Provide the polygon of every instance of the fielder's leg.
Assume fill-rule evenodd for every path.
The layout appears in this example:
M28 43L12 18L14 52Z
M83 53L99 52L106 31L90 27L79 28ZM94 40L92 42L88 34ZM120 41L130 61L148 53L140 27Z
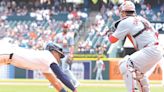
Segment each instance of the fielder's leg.
M55 87L58 92L66 92L64 88L63 87L63 86L60 81L56 78L56 76L50 73L43 73L43 74L49 81L49 82L53 85L54 89Z
M120 64L119 68L125 82L125 84L128 90L128 92L135 92L135 80L133 79L133 75L131 71L129 71L127 65L127 61L122 61Z
M100 80L103 80L102 74L102 70L101 69L100 76Z
M78 81L75 77L70 69L68 62L67 64L68 55L67 55L60 61L62 61L62 65L61 66L64 73L70 78L73 83L75 87L79 86L80 83Z
M121 59L119 68L125 82L126 86L128 90L128 92L135 92L136 80L139 84L138 85L141 90L141 92L149 92L149 84L146 77L144 77L143 73L142 73L138 71L134 68L134 64L133 63L128 56L126 57L122 60Z
M100 80L98 79L103 80L102 75L102 70L101 69L97 69L96 78L96 80Z
M142 78L138 79L136 79L138 86L140 92L150 92L150 88L149 81L147 76L143 76Z
M96 76L96 80L99 80L99 75L97 74L99 74L97 69Z

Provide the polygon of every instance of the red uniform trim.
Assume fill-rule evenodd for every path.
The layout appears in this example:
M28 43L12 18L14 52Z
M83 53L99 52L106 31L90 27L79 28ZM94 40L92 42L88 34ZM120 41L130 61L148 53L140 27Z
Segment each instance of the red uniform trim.
M155 36L157 37L158 40L159 34L158 32L157 32L155 32Z
M137 48L137 47L134 43L132 39L132 37L129 33L127 36L133 45L136 50Z
M114 43L118 41L119 39L111 35L110 35L108 39L110 42L110 43Z

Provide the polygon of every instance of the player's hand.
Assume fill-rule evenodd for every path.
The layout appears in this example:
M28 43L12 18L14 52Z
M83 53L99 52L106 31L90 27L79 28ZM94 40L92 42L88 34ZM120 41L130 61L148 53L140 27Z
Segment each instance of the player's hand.
M78 92L76 88L73 92Z
M108 31L104 32L105 33L101 35L103 36L108 36L113 33L111 30L106 30Z

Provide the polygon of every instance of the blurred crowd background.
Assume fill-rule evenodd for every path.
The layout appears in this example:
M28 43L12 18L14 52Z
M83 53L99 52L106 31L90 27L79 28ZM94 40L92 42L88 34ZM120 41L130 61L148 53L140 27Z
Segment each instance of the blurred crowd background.
M114 58L123 56L123 42L119 41L116 46L111 46L108 41L108 37L103 35L105 31L109 29L114 21L119 19L119 4L125 0L0 0L0 34L6 33L5 39L21 47L32 49L40 50L44 48L45 44L51 41L53 41L57 33L62 32L63 28L63 25L67 25L69 33L74 37L75 41L75 49L74 53L76 58L76 55L95 55L99 54L109 58ZM155 27L160 33L164 33L164 0L131 0L135 3L136 9L136 13L144 17L153 23ZM84 72L84 68L90 67L90 62L82 64L83 63L76 63L72 66L78 66L75 68L83 67L79 69L72 69L75 70L76 77L81 77L82 76L89 79L92 72L87 72L88 75L83 75L87 73L79 72L82 71ZM12 71L12 67L3 67L4 69L1 68L0 72L6 72L10 75L5 75L12 78L13 74L9 74L7 70ZM16 71L15 76L21 77L19 72L23 70L19 70L18 76ZM106 73L108 76L109 70L105 70L108 72ZM30 72L28 70L28 74L30 75ZM39 74L38 72L36 76ZM4 74L2 77L4 78ZM27 73L24 74L27 75ZM89 69L91 68L86 68Z
M107 37L103 36L103 32L108 29L115 20L119 19L119 13L118 7L123 0L0 0L0 17L1 15L0 23L0 27L1 31L7 32L7 36L14 39L12 42L17 44L22 47L29 48L39 49L43 49L44 44L48 42L53 40L56 34L57 33L62 31L62 25L65 23L69 25L69 31L73 33L75 38L76 44L76 48L75 53L82 53L93 54L97 53L101 54L103 53L107 54L109 50L111 44L107 42ZM155 21L162 22L164 21L164 1L160 0L155 1L153 0L132 0L135 2L138 14L146 18L151 21Z

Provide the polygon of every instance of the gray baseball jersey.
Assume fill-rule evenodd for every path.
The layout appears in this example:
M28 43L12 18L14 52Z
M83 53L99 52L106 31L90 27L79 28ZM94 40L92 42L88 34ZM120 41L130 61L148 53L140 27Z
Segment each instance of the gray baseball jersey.
M100 60L96 61L96 63L97 69L101 69L102 71L104 62L101 60Z
M117 27L117 29L113 34L113 36L119 39L124 39L127 35L132 42L135 48L140 49L147 45L152 43L152 44L156 42L158 42L158 41L157 37L155 33L157 32L147 20L142 17L138 16L134 17L129 17L122 20L120 20L120 22ZM136 37L132 37L139 33L142 29L144 29L145 26L149 27Z
M158 44L159 44L158 39L158 35L157 37L158 32L153 28L149 21L148 21L142 17L138 16L130 16L128 17L123 19L118 22L116 28L115 32L112 35L117 38L120 39L125 39L123 38L127 37L129 38L136 49L139 50L131 55L130 54L130 58L133 62L136 68L140 71L144 73L151 69L161 58L162 57L161 48Z

